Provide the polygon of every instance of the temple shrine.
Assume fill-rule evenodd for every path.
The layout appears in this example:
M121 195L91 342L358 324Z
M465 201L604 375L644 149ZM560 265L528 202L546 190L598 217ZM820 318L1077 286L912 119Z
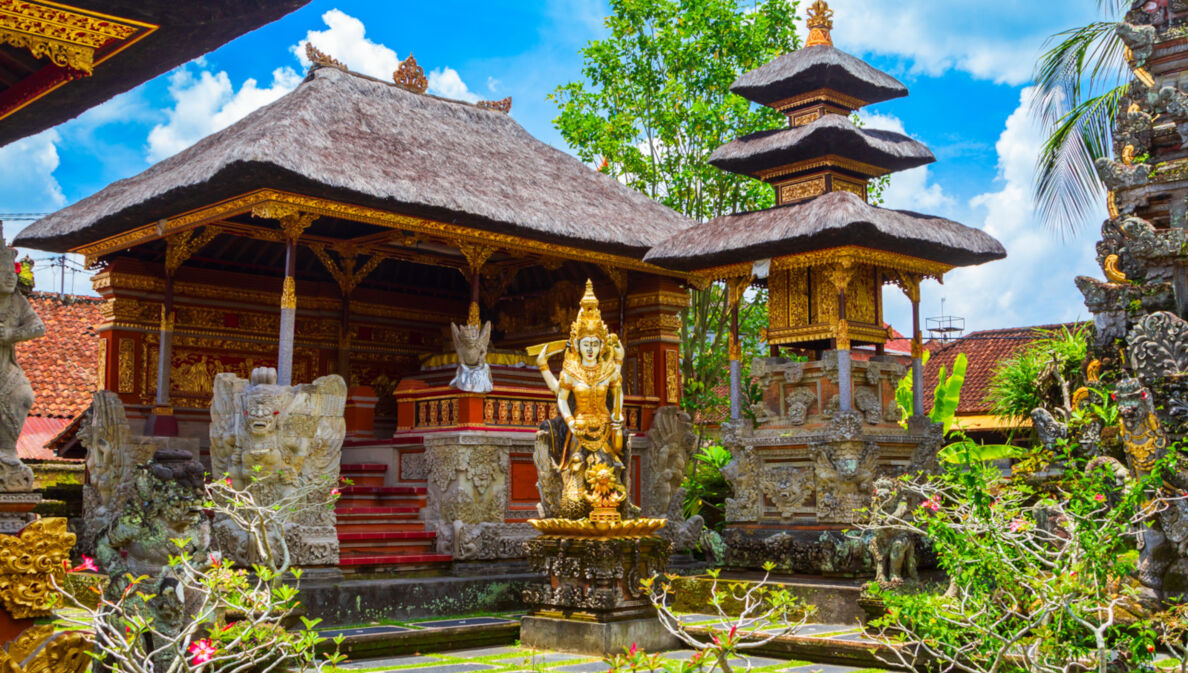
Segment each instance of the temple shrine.
M941 280L951 269L1005 258L1004 247L984 232L941 218L877 207L868 202L869 180L933 162L935 156L919 142L897 132L862 129L849 118L861 107L907 95L907 89L895 79L832 46L832 11L820 0L810 7L806 46L740 76L731 88L734 93L787 114L789 127L742 137L718 148L709 159L714 166L765 181L777 192L774 208L724 216L699 225L653 248L644 260L726 283L734 316L731 334L732 420L723 439L735 458L726 471L735 493L727 502L729 566L758 567L770 559L785 572L855 574L868 571L865 546L840 534L868 506L876 477L934 468L942 437L923 414L919 286L926 278ZM756 359L750 370L766 391L756 410L757 426L741 417L737 307L749 285L765 285L769 292L767 338L773 357ZM911 418L901 419L894 392L904 368L882 352L889 335L882 316L882 288L889 283L900 287L911 301L913 402ZM868 360L852 359L852 348L873 345L877 354Z
M276 385L287 386L338 373L347 384L342 474L353 483L344 487L337 518L342 568L419 567L448 561L519 557L539 500L533 455L539 425L556 415L556 402L524 348L560 338L575 313L587 279L593 279L605 319L623 339L624 421L630 432L630 497L643 504L650 465L647 434L658 409L679 403L678 328L689 274L642 261L649 248L694 223L533 138L508 115L511 100L471 104L428 95L426 75L410 56L387 83L352 72L311 46L309 75L295 91L155 166L35 223L16 240L17 245L81 254L99 270L93 287L105 299L98 370L103 387L119 395L131 424L151 436L181 435L210 444L211 405L219 373L247 378L260 367L276 367Z

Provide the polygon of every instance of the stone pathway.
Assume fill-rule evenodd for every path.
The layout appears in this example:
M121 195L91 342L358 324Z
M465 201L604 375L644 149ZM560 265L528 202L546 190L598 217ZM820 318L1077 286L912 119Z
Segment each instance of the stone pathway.
M508 646L449 651L425 655L379 658L343 663L338 670L350 673L526 673L531 672L554 673L601 673L607 670L607 664L597 657L557 652L543 652ZM876 669L814 664L802 661L790 661L766 657L755 656L730 660L733 669L741 673L749 669L753 673L885 673ZM664 661L672 663L671 669L675 669L680 661L687 661L695 653L690 650L678 650L663 654Z

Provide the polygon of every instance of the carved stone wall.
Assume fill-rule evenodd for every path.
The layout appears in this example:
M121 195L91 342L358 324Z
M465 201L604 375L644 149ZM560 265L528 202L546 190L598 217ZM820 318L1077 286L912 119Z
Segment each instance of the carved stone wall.
M756 425L746 420L725 425L722 441L735 458L723 471L735 494L726 501L728 565L759 568L765 560L777 561L786 572L860 574L873 570L865 544L852 541L840 532L866 516L862 510L869 506L876 478L934 469L941 439L931 424L914 419L905 430L894 421L886 408L894 403L894 387L907 370L889 359L853 362L854 410L841 412L837 384L837 360L830 355L818 362L796 362L773 358L757 359L752 366L765 390L764 407L769 413Z

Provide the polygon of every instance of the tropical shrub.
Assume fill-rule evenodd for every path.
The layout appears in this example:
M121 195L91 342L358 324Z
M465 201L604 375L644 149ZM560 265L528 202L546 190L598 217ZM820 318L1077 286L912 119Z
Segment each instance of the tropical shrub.
M732 459L731 453L721 445L708 445L695 455L689 465L689 471L682 485L685 490L685 499L683 505L683 512L687 518L697 515L701 515L709 529L721 532L725 523L725 501L732 493L732 488L721 471Z
M992 402L991 410L995 415L1011 418L1027 418L1035 408L1070 409L1072 392L1085 383L1081 368L1087 356L1089 335L1087 326L1063 327L1053 330L1038 330L1042 336L999 364L991 380L988 395Z

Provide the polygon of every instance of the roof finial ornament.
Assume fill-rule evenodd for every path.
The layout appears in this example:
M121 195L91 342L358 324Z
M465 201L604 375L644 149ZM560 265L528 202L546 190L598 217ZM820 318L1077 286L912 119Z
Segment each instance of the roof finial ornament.
M313 66L331 67L346 71L347 69L345 65L315 47L312 42L307 41L305 47L305 53L307 58Z
M399 86L415 93L424 94L428 87L428 82L423 69L418 65L414 56L410 53L407 59L401 62L398 68L393 74L394 82Z
M811 30L805 45L806 47L819 46L834 46L830 32L833 27L833 12L824 0L817 0L810 6L807 17L807 27Z
M512 97L509 96L501 100L495 101L491 101L487 100L479 101L476 105L481 108L499 111L505 114L509 114L512 106Z

